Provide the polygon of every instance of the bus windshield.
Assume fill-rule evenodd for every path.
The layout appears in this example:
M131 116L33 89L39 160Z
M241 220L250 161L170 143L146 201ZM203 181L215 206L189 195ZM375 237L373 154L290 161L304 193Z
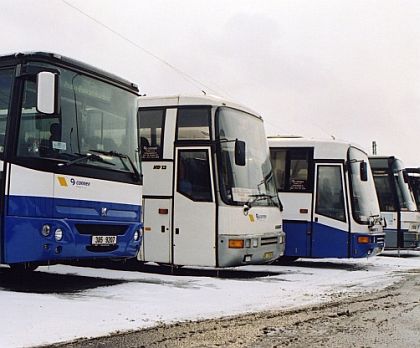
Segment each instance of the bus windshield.
M113 85L64 68L53 67L59 72L59 110L56 114L50 115L41 114L36 111L36 81L29 79L25 82L18 142L17 156L22 157L40 158L59 161L69 165L73 164L100 167L105 169L127 172L140 172L139 156L137 152L138 146L138 140L136 134L136 119L137 95Z
M415 172L417 173L410 172L409 175L409 180L410 186L413 192L415 200L417 206L417 210L419 210L420 212L420 172Z
M263 205L268 206L279 205L265 134L265 132L262 120L250 114L237 110L225 107L220 107L216 114L216 135L219 146L219 172L221 196L225 203L229 204L238 205L246 203L252 203L252 205ZM234 151L236 139L246 142L246 162L244 166L235 165L235 156Z
M392 168L396 189L399 204L402 211L416 211L417 209L415 201L411 190L408 183L405 179L403 171L404 169L402 162L397 159L393 163Z
M380 216L380 209L373 179L367 155L359 149L350 146L348 157L349 155L349 164L350 168L349 172L351 185L352 197L352 205L353 217L357 222L365 224L369 223L369 218L375 216ZM367 163L368 181L361 181L360 168L361 161Z

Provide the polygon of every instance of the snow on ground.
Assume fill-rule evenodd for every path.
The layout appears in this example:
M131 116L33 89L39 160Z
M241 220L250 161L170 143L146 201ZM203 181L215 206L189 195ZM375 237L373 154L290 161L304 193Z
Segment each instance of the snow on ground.
M60 265L48 267L40 267L38 272L47 272L46 276L58 277L57 282L72 275L80 276L77 281L81 285L92 277L112 281L111 285L102 285L83 290L76 286L74 291L45 291L41 293L14 291L0 285L0 305L4 314L0 327L0 347L17 347L38 345L70 340L82 337L92 337L104 335L118 331L125 331L148 327L161 323L218 317L264 310L287 309L318 303L332 299L343 293L357 295L361 293L385 287L399 280L409 269L420 269L420 252L403 253L403 257L387 257L381 256L368 259L354 260L325 259L321 260L300 260L289 266L281 266L269 265L240 267L245 271L268 271L280 273L272 276L246 279L228 279L193 276L175 276L127 271L87 268Z

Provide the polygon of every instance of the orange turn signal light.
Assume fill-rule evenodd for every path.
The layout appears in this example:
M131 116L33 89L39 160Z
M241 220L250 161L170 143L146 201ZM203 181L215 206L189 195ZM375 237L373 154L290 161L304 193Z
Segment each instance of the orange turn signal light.
M369 242L369 237L367 236L359 236L357 239L358 243L361 244L368 244Z
M167 215L168 213L168 209L163 208L159 208L158 210L159 214Z
M244 240L240 239L229 239L229 243L228 244L229 248L244 248Z

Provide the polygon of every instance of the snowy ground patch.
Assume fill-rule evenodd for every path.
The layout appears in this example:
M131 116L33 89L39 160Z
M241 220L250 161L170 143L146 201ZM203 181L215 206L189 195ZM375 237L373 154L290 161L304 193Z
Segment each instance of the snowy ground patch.
M394 253L369 259L349 260L326 259L318 260L302 259L289 266L266 265L240 267L244 271L269 271L280 273L272 276L244 279L228 279L193 276L176 276L127 271L87 268L60 265L49 267L40 267L32 279L36 282L48 281L49 286L39 288L30 286L25 288L7 280L7 270L0 274L1 307L4 314L0 336L0 347L14 347L31 346L71 340L82 337L95 337L115 332L145 328L161 323L217 317L265 310L288 309L327 301L340 294L357 294L383 288L399 280L410 269L420 269L420 252L406 252L399 257Z

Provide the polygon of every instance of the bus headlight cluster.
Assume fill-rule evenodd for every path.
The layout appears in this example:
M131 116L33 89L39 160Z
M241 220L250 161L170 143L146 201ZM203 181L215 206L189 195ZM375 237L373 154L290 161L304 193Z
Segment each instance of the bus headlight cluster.
M254 238L250 239L246 239L245 242L245 248L249 248L253 247L254 248L258 247L258 240L257 238Z
M133 241L138 241L140 237L140 231L138 230L137 229L134 233L133 239L135 240Z
M41 233L43 236L47 237L49 236L51 232L51 228L50 225L46 224L42 226Z
M58 241L62 240L63 236L63 231L59 228L57 228L54 233L55 240Z

